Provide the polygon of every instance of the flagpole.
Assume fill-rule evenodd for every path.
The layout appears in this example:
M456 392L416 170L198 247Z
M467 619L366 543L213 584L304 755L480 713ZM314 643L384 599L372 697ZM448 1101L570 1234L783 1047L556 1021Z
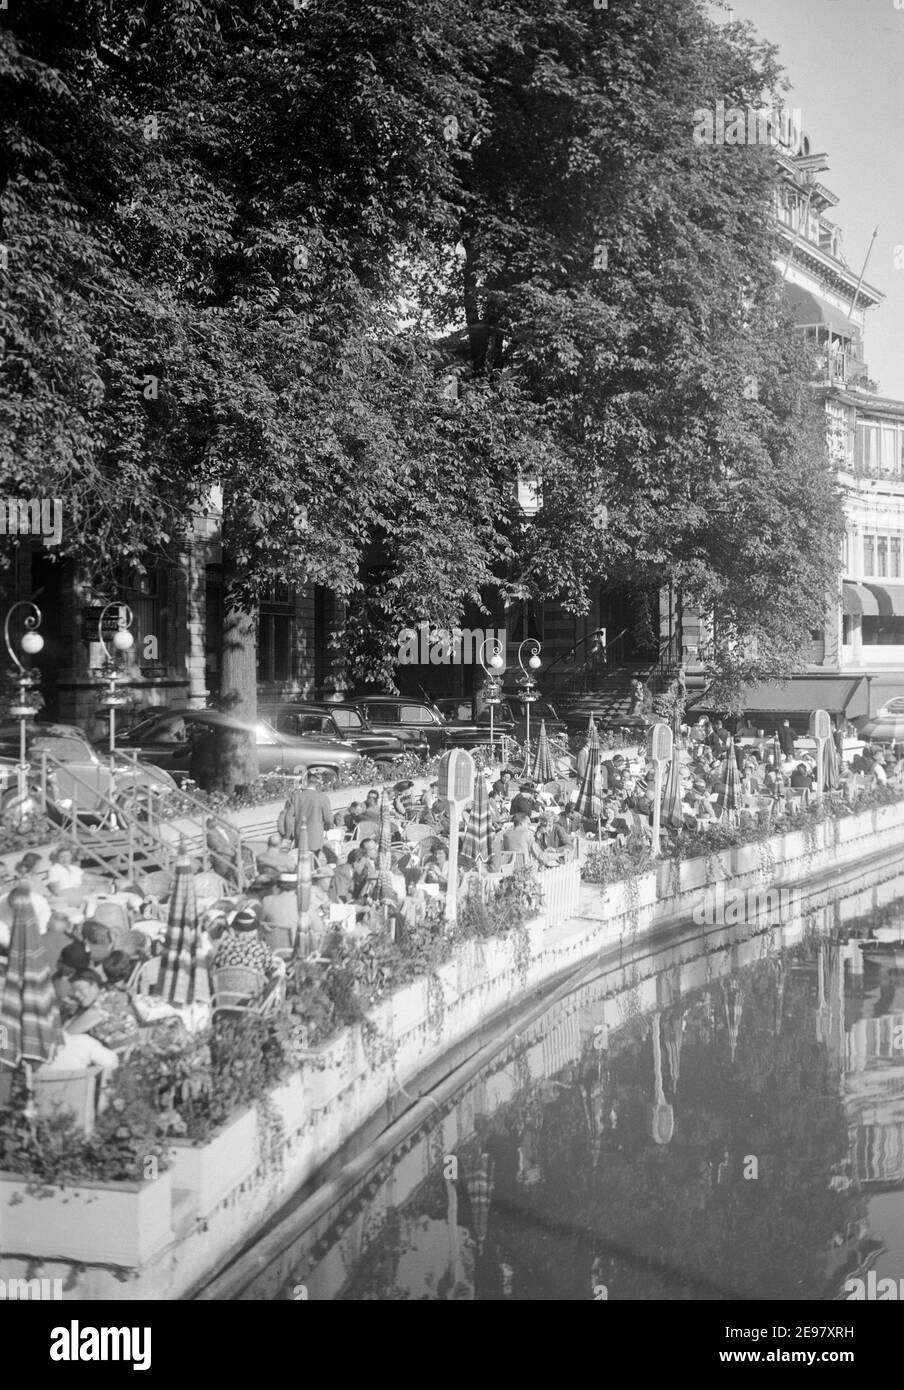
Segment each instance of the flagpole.
M872 235L867 251L852 302L848 315L848 320L852 322L854 311L867 267L878 232L878 224Z

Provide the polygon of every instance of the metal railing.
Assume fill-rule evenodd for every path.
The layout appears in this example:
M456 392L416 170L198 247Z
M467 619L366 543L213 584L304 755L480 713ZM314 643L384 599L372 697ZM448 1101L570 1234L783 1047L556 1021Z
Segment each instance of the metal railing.
M186 791L161 790L152 784L125 786L111 795L81 778L73 768L42 749L38 774L42 803L54 806L58 815L64 815L64 831L76 843L79 853L109 873L114 863L132 875L139 860L169 871L180 852L200 859L205 870L211 867L211 851L208 845L208 822L225 829L234 851L222 853L232 863L240 891L244 886L244 868L241 832ZM65 776L71 787L72 797L62 798L52 784Z

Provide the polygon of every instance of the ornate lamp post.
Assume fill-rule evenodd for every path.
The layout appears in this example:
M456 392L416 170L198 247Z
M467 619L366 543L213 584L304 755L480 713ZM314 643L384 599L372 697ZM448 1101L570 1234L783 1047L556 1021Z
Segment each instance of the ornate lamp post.
M540 656L541 644L536 639L528 638L521 642L518 651L518 661L523 675L520 683L522 690L522 696L526 709L526 765L529 770L530 758L530 716L531 706L539 697L539 692L532 673L538 670L542 664ZM533 649L526 668L522 656L522 651L526 647Z
M9 714L18 720L20 728L20 757L17 769L17 794L20 805L24 805L27 794L27 776L29 769L27 758L27 723L38 711L27 699L29 690L36 682L36 678L23 665L13 647L10 631L11 618L16 611L23 608L31 610L24 619L26 631L21 641L21 650L28 655L35 655L43 649L45 639L36 631L42 620L41 610L32 602L24 600L14 604L7 612L4 625L4 639L8 653L18 673L16 679L19 689L18 702L10 707Z
M117 692L117 684L122 678L116 664L116 654L130 651L134 645L134 637L130 630L134 620L132 612L128 605L114 601L109 603L102 609L98 622L99 640L105 656L108 673L109 689L100 707L109 711L109 746L111 771L115 771L115 710L129 704L129 697ZM119 610L119 626L112 636L112 652L104 639L104 623L108 612L114 609Z
M486 637L481 645L478 657L486 675L483 691L484 698L490 710L490 737L491 759L495 752L494 713L496 707L502 702L502 682L499 673L504 672L505 662L502 643L498 638ZM488 646L491 653L488 659L484 656Z

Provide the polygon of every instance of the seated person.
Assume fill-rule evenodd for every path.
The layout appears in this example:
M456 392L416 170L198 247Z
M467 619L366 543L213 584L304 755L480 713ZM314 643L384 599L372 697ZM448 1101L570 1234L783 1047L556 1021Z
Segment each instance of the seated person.
M532 781L528 780L521 784L520 790L512 799L510 807L510 813L513 819L519 814L524 814L529 818L537 809L537 802L535 794L535 785Z
M278 928L289 931L293 940L298 927L298 884L295 872L279 874L273 890L262 901L262 927L266 929Z
M790 781L791 789L812 791L813 784L810 772L805 763L799 762L791 774Z
M353 801L344 816L344 824L349 833L354 833L364 813L364 803L357 801Z
M515 779L511 768L506 767L501 771L497 780L493 783L492 791L496 793L504 804L508 804L515 793Z
M692 784L690 800L692 814L699 820L716 820L716 815L708 791L706 782L701 778L695 778Z
M570 816L564 809L557 814L553 812L547 813L543 824L538 832L537 838L541 848L554 853L559 857L570 858L573 853L574 841L570 828Z
M73 1034L89 1033L104 1045L114 1049L135 1038L138 1030L138 1019L131 1005L125 986L134 968L134 962L121 952L114 952L104 964L104 977L91 969L78 972L72 981L72 993L78 1007L76 1012L65 1024L66 1031Z
M94 918L87 918L81 925L79 929L79 937L88 950L93 966L99 965L111 952L114 948L114 934L108 926Z
M276 958L261 938L259 928L262 921L262 907L260 903L248 902L240 906L218 942L213 959L213 969L234 966L241 966L255 969L268 980L284 972L284 963Z
M354 895L355 881L355 867L361 855L361 848L355 847L349 851L347 859L343 862L338 862L334 868L333 891L336 901L343 903L351 901Z
M425 916L427 899L421 889L421 870L412 867L405 873L405 892L396 912L397 929L403 940L406 933L415 931L421 924Z
M512 828L503 832L502 847L504 852L515 854L515 868L525 867L533 860L542 865L546 864L546 858L537 843L527 814L522 811L515 814Z
M375 789L371 789L367 794L362 813L359 819L359 823L372 823L378 826L380 822L380 793Z
M51 897L64 892L82 887L84 876L81 866L73 862L73 851L67 846L61 846L52 852L50 856L51 865L47 877L48 890Z
M51 980L64 1021L75 1013L79 1007L72 990L72 985L76 975L91 968L91 958L85 945L80 941L73 941L65 945L60 954L55 971Z
M294 872L296 865L294 856L284 847L285 843L282 837L277 833L273 833L268 838L267 848L257 856L257 871L273 870L278 874Z
M423 883L435 884L439 886L441 892L445 892L448 884L448 851L441 845L435 848L432 854L425 864L422 879Z
M41 893L45 892L45 886L40 877L37 876L36 871L42 862L40 854L28 852L13 866L13 878L28 887L30 891Z

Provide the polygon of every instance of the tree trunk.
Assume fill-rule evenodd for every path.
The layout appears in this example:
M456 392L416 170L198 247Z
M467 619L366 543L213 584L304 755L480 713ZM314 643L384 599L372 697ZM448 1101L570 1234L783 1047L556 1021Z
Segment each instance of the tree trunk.
M224 553L224 606L220 708L249 726L247 732L226 729L218 730L214 746L214 786L225 792L231 792L254 781L258 774L258 760L253 728L257 718L257 683L256 608L247 598L238 596L232 578L228 556Z

